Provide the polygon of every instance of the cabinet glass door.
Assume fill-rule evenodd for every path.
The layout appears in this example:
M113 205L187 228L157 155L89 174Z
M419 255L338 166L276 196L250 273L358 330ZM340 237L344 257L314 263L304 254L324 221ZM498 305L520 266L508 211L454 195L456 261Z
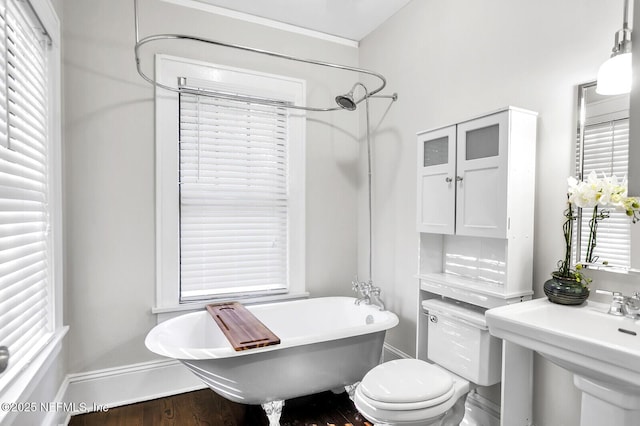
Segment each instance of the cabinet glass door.
M450 143L455 143L455 141L450 141L448 136L444 136L439 138L425 140L422 142L424 151L423 156L423 166L427 167L450 163L449 162L449 153L448 151Z
M496 114L469 121L458 125L457 187L456 234L461 235L493 237L503 238L506 234L507 153L509 110Z
M418 162L417 227L420 232L426 232L446 234L453 234L455 229L455 185L456 135L455 126L451 126L418 135Z
M499 132L500 128L499 124L495 124L487 126L466 131L465 146L465 160L474 160L484 158L495 157L499 155Z

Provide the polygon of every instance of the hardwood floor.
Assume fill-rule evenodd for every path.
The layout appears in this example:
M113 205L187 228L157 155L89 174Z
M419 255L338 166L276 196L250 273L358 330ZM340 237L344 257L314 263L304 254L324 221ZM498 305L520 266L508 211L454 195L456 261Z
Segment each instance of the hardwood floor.
M110 409L105 412L96 412L73 416L70 421L69 426L247 426L268 426L268 420L260 406L236 404L223 398L208 389L197 391ZM319 394L286 400L281 419L281 426L372 426L357 411L346 393L337 395L330 392L324 392Z

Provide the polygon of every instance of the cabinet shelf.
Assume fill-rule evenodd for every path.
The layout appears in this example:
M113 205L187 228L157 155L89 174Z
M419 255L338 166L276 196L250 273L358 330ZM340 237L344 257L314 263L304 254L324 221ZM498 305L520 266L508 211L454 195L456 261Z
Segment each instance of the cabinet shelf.
M524 291L506 292L503 285L447 273L431 273L419 274L416 276L420 281L420 288L421 290L462 301L486 308L490 308L530 299L533 293L531 290Z

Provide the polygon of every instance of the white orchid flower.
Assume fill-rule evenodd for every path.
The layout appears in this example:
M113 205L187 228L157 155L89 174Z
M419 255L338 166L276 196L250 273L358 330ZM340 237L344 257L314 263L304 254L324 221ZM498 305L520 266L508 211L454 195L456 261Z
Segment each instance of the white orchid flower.
M624 209L625 201L627 197L627 184L626 179L621 181L614 175L608 176L604 174L599 179L596 173L592 171L583 182L572 177L568 178L568 191L569 201L577 206L582 208L599 206L600 207L614 207Z

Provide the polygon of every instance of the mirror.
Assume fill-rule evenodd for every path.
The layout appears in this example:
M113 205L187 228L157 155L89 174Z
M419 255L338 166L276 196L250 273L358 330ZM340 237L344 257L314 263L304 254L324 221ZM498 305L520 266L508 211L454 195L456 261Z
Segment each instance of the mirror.
M621 181L629 176L629 155L630 95L601 96L595 92L596 82L589 82L578 87L578 119L576 145L576 164L574 176L580 180L587 180L590 173L596 172L598 178L615 175ZM578 209L577 218L575 223L573 263L589 263L591 268L626 271L640 267L633 264L631 255L633 244L632 222L626 214L611 208L599 208L600 220L597 221L597 238L592 253L588 253L590 242L590 232L593 222L594 208Z

